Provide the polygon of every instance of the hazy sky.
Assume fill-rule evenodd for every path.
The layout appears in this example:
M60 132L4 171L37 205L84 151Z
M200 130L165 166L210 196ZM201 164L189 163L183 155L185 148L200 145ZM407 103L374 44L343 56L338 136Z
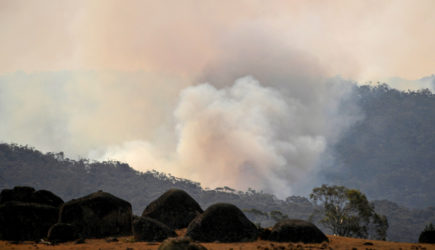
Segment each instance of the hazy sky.
M100 160L114 159L124 161L140 171L154 169L201 182L205 187L228 186L240 189L258 188L284 197L293 193L306 183L306 178L316 179L320 164L334 161L328 149L355 122L364 118L353 99L352 82L384 81L400 89L435 88L434 77L427 77L435 73L435 1L380 1L254 1L161 0L157 1L79 1L41 1L0 0L0 141L31 145L43 151L64 151L70 157L87 157Z
M368 0L360 1L206 1L200 0L182 1L46 1L0 0L0 72L26 71L90 70L107 69L127 71L136 70L174 72L178 74L196 75L209 64L225 55L227 49L234 37L249 32L249 44L263 43L264 37L275 41L276 46L291 48L305 54L323 66L328 75L340 75L346 78L375 80L388 77L402 77L410 80L433 74L435 66L435 17L433 13L435 2L431 0L405 1Z

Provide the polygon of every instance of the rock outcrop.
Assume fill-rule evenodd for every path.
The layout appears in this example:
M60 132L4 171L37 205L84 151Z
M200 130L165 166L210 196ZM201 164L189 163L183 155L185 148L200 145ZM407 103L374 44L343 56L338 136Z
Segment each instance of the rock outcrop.
M292 219L289 219L276 223L271 232L269 238L270 241L285 242L292 242L315 243L327 242L329 241L325 234L318 229L315 225L309 222L302 220Z
M173 229L178 229L187 227L188 225L197 215L202 213L203 211L197 202L188 194L185 191L177 189L170 189L162 195L157 199L150 203L145 209L142 214L142 216L149 217L157 220L165 224Z
M78 199L74 199L64 204L61 209L59 216L59 222L71 224L76 228L81 237L101 238L109 236L124 235L130 235L132 231L132 209L130 203L105 192L99 191Z
M175 237L176 233L171 229L163 223L151 218L142 216L137 218L133 220L133 233L135 241L162 241L170 237Z
M258 233L256 226L250 221L246 217L241 210L232 204L222 203L211 205L203 214L197 216L188 226L186 236L191 237L193 240L205 242L214 242L212 241L229 242L256 241Z
M13 240L17 241L26 240L33 240L37 241L47 236L48 229L58 220L59 206L64 202L59 197L50 192L45 190L35 191L35 189L31 187L16 187L12 189L4 189L0 194L0 239L5 240Z
M0 194L0 205L9 201L14 201L28 203L34 203L57 207L61 206L64 203L62 199L51 192L46 190L42 190L36 191L34 188L25 186L17 186L12 189L4 189Z

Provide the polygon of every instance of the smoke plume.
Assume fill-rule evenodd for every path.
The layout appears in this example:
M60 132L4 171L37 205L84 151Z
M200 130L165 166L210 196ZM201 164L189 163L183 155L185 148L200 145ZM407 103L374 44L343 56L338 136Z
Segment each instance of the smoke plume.
M246 190L251 187L273 193L280 197L285 197L295 192L293 188L304 185L309 174L314 176L329 142L338 138L340 130L344 130L358 118L356 114L345 113L338 117L340 98L345 95L342 91L335 97L331 94L343 88L350 92L349 85L336 81L329 83L331 95L319 105L305 104L298 99L283 95L277 88L264 86L254 78L247 76L236 80L233 85L218 88L208 83L192 86L182 90L174 113L176 137L176 147L173 152L166 152L146 141L132 141L108 148L100 159L116 159L129 162L134 167L141 170L156 169L171 173L176 176L189 178L209 187L228 186L242 190Z
M68 157L124 161L141 171L154 169L201 182L204 187L228 186L244 190L250 187L267 191L283 197L318 184L317 171L334 160L329 148L362 116L353 96L353 83L345 79L375 81L390 76L403 77L390 81L404 90L412 86L433 87L433 77L412 81L406 80L433 73L435 53L433 47L435 36L430 31L434 24L433 1L361 2L330 1L326 2L276 1L265 6L263 1L204 2L192 1L41 1L7 1L0 2L0 56L0 140L30 145L45 151L64 151Z
M352 96L353 84L340 78L328 78L323 67L318 63L313 55L295 49L289 44L280 43L278 38L263 27L247 25L216 43L220 50L227 52L210 60L204 68L194 74L181 75L162 72L73 71L51 73L14 73L0 77L0 114L7 122L0 130L1 139L9 141L32 145L45 151L63 151L71 157L84 157L97 160L117 160L127 162L134 168L141 171L153 169L200 182L205 187L229 186L238 189L245 190L250 187L272 193L282 198L318 184L307 182L318 180L316 173L325 162L332 159L327 149L361 116Z

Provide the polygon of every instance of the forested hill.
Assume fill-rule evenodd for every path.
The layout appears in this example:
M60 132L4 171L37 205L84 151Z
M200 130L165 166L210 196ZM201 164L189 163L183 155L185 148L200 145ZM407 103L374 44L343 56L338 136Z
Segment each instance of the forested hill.
M284 200L279 200L272 195L252 190L245 192L236 191L228 187L224 187L213 190L205 190L197 183L152 171L144 173L137 172L126 164L117 162L89 162L85 160L76 161L64 158L62 153L55 154L51 153L44 154L32 148L15 145L0 144L0 189L11 188L18 185L25 185L34 187L38 189L47 189L62 197L65 201L83 196L98 190L104 190L131 202L135 214L140 215L145 207L169 188L179 188L185 190L195 198L204 209L215 202L227 202L232 203L244 210L246 214L252 221L265 223L261 225L271 225L274 221L274 217L287 216L293 218L308 219L316 207L305 197L292 196ZM388 201L374 201L375 208L388 217L390 225L387 238L394 241L402 241L415 242L419 234L426 224L435 221L435 207L423 209L408 209Z
M324 174L328 183L341 184L351 188L357 188L365 193L372 199L387 199L409 207L418 207L435 206L435 95L428 90L402 92L383 84L375 87L361 86L356 89L356 97L365 117L349 130L345 136L334 146L336 163L334 166L326 168Z
M31 186L37 189L46 189L54 192L64 200L68 200L89 194L98 190L103 190L120 197L132 203L134 214L141 214L146 205L170 188L177 188L185 190L197 200L203 208L217 202L230 202L247 209L254 208L263 211L282 210L287 213L289 208L296 217L308 218L312 210L312 204L305 198L299 197L289 197L288 201L279 200L272 195L256 191L251 189L247 192L236 191L228 187L217 188L213 190L205 190L197 183L155 171L150 171L142 173L131 168L128 164L117 162L91 162L84 160L77 161L65 158L61 152L56 154L50 153L44 154L30 147L6 144L0 144L0 189L11 188L18 185L23 186Z

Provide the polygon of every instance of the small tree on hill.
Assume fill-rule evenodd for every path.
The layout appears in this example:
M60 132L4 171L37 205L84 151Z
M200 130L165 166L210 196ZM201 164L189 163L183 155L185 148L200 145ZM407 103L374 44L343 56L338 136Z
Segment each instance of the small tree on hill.
M431 222L430 224L426 225L424 230L421 233L419 237L419 242L422 243L435 243L435 228Z
M372 238L384 240L386 239L386 232L388 228L388 222L386 217L382 215L378 215L374 210L374 206L369 202L364 194L357 190L353 189L349 189L343 186L333 186L323 185L320 187L314 188L310 196L314 203L322 208L322 217L320 221L322 224L331 230L333 234L342 236L366 238ZM321 211L315 211L315 213L319 213Z

